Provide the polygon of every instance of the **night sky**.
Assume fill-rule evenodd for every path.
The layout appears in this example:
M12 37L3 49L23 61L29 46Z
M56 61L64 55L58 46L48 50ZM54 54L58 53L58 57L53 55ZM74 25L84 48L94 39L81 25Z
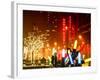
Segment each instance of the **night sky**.
M32 32L34 27L39 27L37 28L43 32L47 32L45 31L50 30L49 35L50 33L50 37L48 37L48 38L50 42L51 43L56 40L60 43L62 36L62 19L65 18L66 20L66 25L69 26L68 24L69 22L68 17L71 16L71 22L73 27L73 25L78 28L76 36L78 34L84 35L83 36L87 41L89 44L91 41L91 14L87 13L74 13L62 12L58 12L42 11L35 11L27 10L23 10L23 37L27 37L28 36L28 32ZM55 29L55 33L53 32Z

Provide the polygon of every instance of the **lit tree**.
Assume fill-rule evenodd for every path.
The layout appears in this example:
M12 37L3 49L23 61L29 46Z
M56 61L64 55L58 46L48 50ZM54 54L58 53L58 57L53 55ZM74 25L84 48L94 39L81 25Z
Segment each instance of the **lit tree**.
M38 31L38 28L32 27L34 28L33 31L34 32L29 32L27 37L24 38L24 47L27 47L28 48L28 52L32 53L33 51L34 54L38 54L41 48L43 48L45 43L47 42L47 38L48 34L44 31L45 32L44 34L42 30L42 33L39 29Z

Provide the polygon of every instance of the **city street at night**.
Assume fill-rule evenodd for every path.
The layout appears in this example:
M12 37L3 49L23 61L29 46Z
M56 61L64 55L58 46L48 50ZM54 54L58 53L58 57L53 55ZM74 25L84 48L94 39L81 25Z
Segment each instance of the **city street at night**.
M87 13L81 13L63 12L59 12L43 11L39 11L23 10L23 69L27 69L50 68L61 68L70 67L87 67L91 66L91 14Z

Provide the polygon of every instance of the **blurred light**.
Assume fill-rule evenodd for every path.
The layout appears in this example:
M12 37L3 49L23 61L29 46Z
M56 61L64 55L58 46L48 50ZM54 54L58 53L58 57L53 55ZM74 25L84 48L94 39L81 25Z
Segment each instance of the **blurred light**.
M52 32L53 32L57 31L53 29Z
M68 54L70 54L70 50L68 48Z
M57 53L56 49L54 48L53 47L52 52L53 57L55 53Z
M85 46L85 42L82 41L82 43L80 47L80 51L82 51L83 50Z
M59 26L54 26L56 28Z
M65 57L66 51L65 49L62 49L62 57Z
M77 51L80 51L81 48L80 45L77 47Z
M28 58L27 57L28 49L29 48L24 46L24 59Z
M62 30L65 31L64 27Z
M62 60L62 57L61 52L62 51L58 50L57 55L57 60Z
M74 45L74 49L78 48L77 47L77 40L75 40Z
M82 44L85 44L84 40L83 42L82 40Z
M47 36L50 36L50 34L47 34Z
M60 50L60 47L58 45L58 50Z
M49 64L49 65L53 64L50 62L52 61L50 57L51 56L48 56Z
M71 54L69 52L71 50L68 50L69 59L70 59L71 64L74 64Z
M80 39L82 39L82 36L80 35L77 37Z
M57 46L57 42L54 42L54 45Z
M85 63L88 62L92 61L91 60L91 58L87 58L89 59L85 59Z
M78 64L81 64L81 59L82 61L80 51L78 54Z
M68 28L66 25L65 29L67 30Z
M45 46L50 47L50 45L48 44Z
M66 20L67 19L63 18L63 25L65 25L66 21Z
M44 47L44 43L40 44L43 46L41 47Z
M64 45L64 48L66 48L66 45Z
M65 59L65 63L68 63L69 62L69 58L68 55Z
M28 51L28 47L25 47L24 45L24 53L26 53L27 55Z
M85 59L85 55L83 54L82 58Z
M63 35L63 44L65 44L66 38L66 19L64 18L62 19L62 23L63 29L62 27L63 33L62 31Z
M46 30L46 32L50 32L50 30Z

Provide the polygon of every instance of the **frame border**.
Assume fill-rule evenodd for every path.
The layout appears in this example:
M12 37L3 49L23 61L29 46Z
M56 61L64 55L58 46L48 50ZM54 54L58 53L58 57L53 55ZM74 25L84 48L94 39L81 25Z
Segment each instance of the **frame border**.
M18 78L20 75L19 74L18 59L18 6L21 5L25 5L29 6L27 5L36 6L41 6L48 7L46 6L51 7L59 7L62 8L60 7L65 8L74 8L87 9L96 10L96 8L90 7L79 7L75 6L77 7L73 6L64 6L50 5L35 4L33 4L29 3L31 4L24 3L12 2L11 5L11 77L14 78ZM96 69L98 68L95 68L95 70L91 72L96 72L97 70ZM97 65L95 62L95 67ZM92 27L91 28L92 30Z

